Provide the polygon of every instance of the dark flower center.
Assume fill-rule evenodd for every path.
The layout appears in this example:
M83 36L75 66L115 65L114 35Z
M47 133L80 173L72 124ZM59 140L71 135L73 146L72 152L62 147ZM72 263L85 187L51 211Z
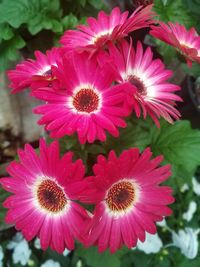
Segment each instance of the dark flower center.
M37 190L37 196L40 206L46 210L55 213L57 213L63 210L67 203L66 195L65 194L62 188L58 186L55 182L49 179L42 181Z
M130 207L133 203L135 198L135 191L134 187L132 183L127 181L123 181L113 185L109 190L107 195L106 202L111 211L124 211Z
M91 89L81 89L73 98L73 105L78 112L84 112L89 113L93 112L97 110L99 105L99 97L95 91Z
M44 72L43 75L46 76L52 76L52 72L51 67L50 69Z
M100 46L105 44L106 42L109 38L110 34L106 33L108 34L104 34L96 38L96 41L95 39L94 44L98 45L96 46L100 45Z
M132 84L137 88L137 92L140 94L145 95L147 91L145 86L143 82L142 83L141 79L133 75L132 75L128 77L128 81Z

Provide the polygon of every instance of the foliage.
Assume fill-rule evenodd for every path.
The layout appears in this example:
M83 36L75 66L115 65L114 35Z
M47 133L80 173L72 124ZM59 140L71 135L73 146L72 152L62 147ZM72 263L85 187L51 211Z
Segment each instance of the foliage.
M189 224L183 220L182 215L185 211L191 199L195 200L200 208L200 199L190 190L183 194L181 191L183 184L187 183L191 189L191 179L200 163L200 130L192 129L189 121L178 121L173 126L164 121L161 121L161 128L157 128L151 120L139 120L132 117L128 122L128 127L121 130L119 139L108 136L107 141L102 145L97 141L91 145L80 145L77 140L77 136L67 137L61 141L61 146L63 153L67 150L73 150L76 158L80 157L88 164L88 174L92 173L92 166L96 159L97 154L101 153L106 155L112 148L118 153L131 147L138 146L141 151L150 145L154 155L163 154L166 163L170 163L173 168L173 175L169 181L177 201L173 205L173 209L174 215L167 221L172 229L179 229L184 226L193 225L194 229L198 227L199 223L197 215ZM45 252L36 249L33 244L30 245L32 252L30 260L31 266L41 266L38 264L50 258L59 263L61 267L72 266L93 267L110 266L114 267L165 266L169 267L174 266L181 267L190 265L196 267L199 262L198 258L192 261L190 261L181 255L179 250L175 248L163 248L159 253L147 255L138 250L130 250L124 248L112 255L107 251L102 254L98 254L96 246L86 249L77 243L76 250L67 256L59 255L50 249ZM169 233L164 228L159 233L164 243L171 243ZM1 204L8 194L1 194ZM2 219L5 215L5 211L0 210L0 215ZM6 245L8 241L6 241L4 246L6 252ZM15 266L22 266L20 265L12 265Z
M173 126L162 122L160 130L154 128L152 131L152 138L151 145L152 149L156 155L163 154L166 161L172 165L174 169L173 176L176 176L182 178L182 183L190 181L200 163L200 130L193 130L190 125L189 121L182 121L184 120L176 122Z
M190 68L185 64L182 65L184 71L195 78L198 78L200 75L200 66L199 64L194 62L192 68Z
M4 201L9 195L6 191L1 188L0 189L0 204L1 202L0 209L0 231L4 230L5 229L10 227L4 223L5 213L6 215L6 210L2 205L2 204Z
M97 249L96 247L92 247L88 249L84 249L83 247L80 247L77 251L78 256L84 259L89 266L94 267L103 267L101 266L109 267L111 266L116 267L120 267L120 263L119 256L117 253L111 255L109 252L110 251L107 251L101 254L99 254Z
M164 164L172 164L172 176L167 183L173 188L176 201L173 205L174 215L167 222L170 227L175 230L189 226L199 228L199 216L194 216L191 222L184 221L182 215L186 210L191 200L196 201L198 208L196 215L200 213L200 199L192 192L192 178L196 173L197 168L200 167L200 130L193 129L188 121L178 121L173 126L161 120L161 127L157 128L151 120L136 119L132 117L127 121L128 127L121 129L119 139L108 135L105 144L97 141L93 144L80 145L76 136L66 137L59 140L63 154L67 150L74 151L75 158L82 158L88 168L86 174L90 175L98 154L107 155L109 151L113 149L119 154L124 150L133 147L137 147L142 151L150 145L154 156L162 154L165 159ZM1 0L0 5L0 71L9 67L10 62L18 59L24 50L28 50L28 55L31 55L34 49L33 40L38 37L45 51L54 41L58 39L65 29L73 28L80 23L84 23L87 15L96 13L98 9L105 8L101 1L93 0L61 0L20 0L16 1L10 0ZM46 260L50 258L59 263L63 267L69 266L74 267L99 267L103 266L122 267L158 266L167 267L175 266L180 267L195 267L199 266L200 259L188 260L181 254L179 249L168 246L172 241L169 229L165 228L159 228L159 234L162 238L164 245L160 252L156 254L147 255L137 249L131 250L123 248L112 256L109 251L99 254L96 247L85 249L77 243L75 251L71 252L66 256L58 254L49 249L45 253L35 248L33 240L30 244L32 254L27 266L40 266ZM161 20L184 23L188 27L197 24L199 13L198 0L155 0L155 9ZM0 210L0 240L5 254L4 261L5 266L22 266L18 264L14 264L11 257L12 252L7 249L8 242L14 236L15 230L11 225L9 230L3 222L5 215L5 210L1 205ZM176 54L174 49L156 40L160 52L168 64ZM195 77L199 77L199 66L195 65L192 70L184 67L187 72ZM55 33L56 38L50 38L50 43L46 44L44 33ZM6 199L8 194L0 188L0 204ZM186 182L190 190L183 193L181 188Z
M176 190L177 184L174 178L178 178L178 187L182 186L186 182L191 183L191 179L194 175L196 170L200 164L200 130L192 129L189 121L184 120L178 121L171 125L162 119L160 128L157 128L150 119L145 120L132 118L128 120L128 125L125 129L121 129L118 139L108 135L105 143L101 143L97 141L93 145L87 144L83 146L78 143L76 136L63 138L65 139L60 140L63 153L67 150L73 150L76 158L82 158L85 163L89 166L88 173L92 173L91 167L95 161L98 154L102 154L106 155L113 149L119 154L124 150L133 147L138 147L142 151L148 146L150 146L154 156L162 154L165 160L164 164L171 164L173 169L172 170L173 176L170 180L171 186ZM178 191L181 188L177 188Z
M32 58L33 51L37 49L34 47L35 41L39 38L41 46L41 50L45 51L52 46L56 40L56 44L60 35L61 36L66 29L73 28L80 23L84 23L86 15L95 13L100 9L104 7L102 1L93 0L71 1L63 0L65 1L53 0L19 0L15 1L11 0L2 0L0 3L0 72L10 67L10 62L18 60L25 50L27 56ZM48 40L46 40L46 34L43 33L48 32ZM20 48L22 53L18 52ZM51 34L54 33L54 36Z
M183 24L187 27L185 28L189 28L195 25L198 25L197 20L198 19L194 18L192 13L188 9L184 0L175 0L177 1L170 0L166 1L166 2L158 0L155 0L154 3L154 8L157 13L158 13L159 17L159 19L165 22L171 21L172 22L177 22L177 21L181 24Z

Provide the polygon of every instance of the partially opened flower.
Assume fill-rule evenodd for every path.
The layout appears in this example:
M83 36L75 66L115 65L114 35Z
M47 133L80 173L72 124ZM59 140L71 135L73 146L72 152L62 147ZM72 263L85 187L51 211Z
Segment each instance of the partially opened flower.
M138 149L133 148L123 152L118 158L112 150L109 154L108 160L103 156L98 156L98 161L93 168L95 175L87 178L88 184L87 194L82 197L82 201L89 203L96 203L93 217L85 231L85 246L97 245L100 252L108 248L113 253L123 245L125 245L129 248L136 246L138 239L144 243L145 237L145 232L156 234L156 229L155 222L163 220L163 216L167 216L171 214L171 210L166 206L175 200L171 195L172 189L166 186L159 186L159 184L167 179L170 175L170 165L159 167L159 165L162 160L162 155L151 160L152 153L147 149L140 155Z
M196 61L196 62L200 63L200 36L199 36L194 28L187 30L184 25L181 25L177 22L174 24L170 22L168 24L162 23L164 22L159 22L160 26L152 26L152 31L151 29L150 34L159 39L176 48L178 51L180 53L185 57L187 62L190 67L192 66L192 61Z
M152 5L149 5L143 9L141 5L134 11L130 17L128 17L128 12L121 13L119 8L117 7L113 9L110 15L108 15L103 11L99 12L97 20L91 16L87 20L88 26L83 25L79 25L77 30L70 30L66 31L62 37L60 42L68 49L72 49L87 50L94 52L99 49L103 47L108 41L115 41L123 38L131 32L141 28L148 27L152 22L152 18L154 14L152 11Z
M74 248L74 238L80 239L80 231L89 218L87 212L76 202L79 198L81 192L85 186L83 182L83 178L85 169L81 160L72 162L72 153L68 152L61 159L59 156L59 150L58 143L54 142L48 146L42 138L40 141L39 156L30 145L25 145L25 149L19 151L20 162L15 161L10 164L7 170L12 177L1 178L0 183L4 189L12 193L4 202L4 206L9 209L5 219L7 223L14 224L17 230L20 230L28 241L37 236L40 238L41 246L44 250L50 247L60 253L64 251L65 247L71 250Z
M35 51L35 55L36 59L35 60L31 59L28 59L17 65L15 70L9 70L7 74L11 82L10 86L13 90L12 89L12 93L17 93L29 87L33 89L35 89L39 87L47 86L51 85L52 81L56 78L52 76L51 66L56 66L58 61L60 57L60 49L58 48L53 48L52 50L48 50L45 55L39 51Z
M42 88L33 92L33 95L38 98L46 101L46 104L35 109L35 113L42 114L43 116L38 123L46 125L46 130L51 131L51 137L61 138L65 135L71 135L77 132L80 143L84 143L87 141L91 143L97 139L105 142L106 137L105 130L116 137L119 135L118 127L126 127L126 123L121 118L126 115L122 105L124 100L124 90L125 84L114 86L112 86L113 78L112 73L108 71L106 72L100 68L95 58L88 59L88 53L73 53L65 56L62 63L58 64L58 68L54 68L54 74L60 82L60 89L48 88Z
M180 90L180 87L167 81L172 75L172 71L166 70L164 65L160 59L153 60L153 54L150 48L147 48L144 52L141 42L136 43L138 48L134 49L131 42L130 44L126 41L122 41L119 48L111 44L109 47L109 52L114 64L116 68L115 72L118 82L128 82L137 89L135 93L129 92L127 102L129 107L134 109L138 118L142 112L145 119L147 114L149 114L158 126L159 124L158 118L162 117L169 122L172 123L173 119L178 119L180 115L178 111L174 106L176 100L179 101L182 99L173 92Z

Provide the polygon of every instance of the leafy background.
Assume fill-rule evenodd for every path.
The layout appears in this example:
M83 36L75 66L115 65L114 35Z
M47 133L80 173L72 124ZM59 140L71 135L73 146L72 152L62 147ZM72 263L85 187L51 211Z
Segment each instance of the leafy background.
M10 66L10 61L15 61L19 59L22 53L26 56L31 56L36 49L45 51L46 49L50 48L57 43L59 37L63 34L64 30L75 27L77 24L85 22L86 17L90 14L96 15L99 9L106 7L102 1L90 0L73 0L75 1L65 0L60 1L58 0L15 0L17 1L9 0L2 0L0 3L0 71L5 70Z
M83 146L78 143L76 136L64 138L60 141L63 152L70 149L74 151L76 158L81 157L88 167L87 173L91 173L91 168L99 152L106 155L112 148L119 154L125 149L136 146L142 151L148 146L151 146L154 155L163 154L166 162L172 164L173 174L167 183L173 188L176 201L172 206L174 214L167 220L167 224L175 231L187 227L199 228L200 222L200 202L199 198L192 190L192 178L194 174L199 180L200 152L200 130L192 128L189 121L183 120L171 125L162 120L160 130L149 120L139 120L133 117L128 120L128 127L122 130L118 139L108 136L106 143L95 142L91 145L87 144ZM100 9L109 10L108 1L86 0L15 0L0 0L0 71L6 70L15 65L17 61L25 57L33 57L33 53L36 49L44 51L58 44L59 38L66 29L74 28L78 23L85 23L87 16L95 16ZM66 256L60 255L50 250L43 252L35 248L34 241L30 242L31 256L27 264L34 267L39 266L47 259L53 259L62 266L89 267L139 267L143 266L184 267L200 267L200 257L190 260L183 256L178 248L165 246L171 242L171 235L166 228L158 227L158 232L164 244L159 253L147 255L143 252L138 250L129 250L125 248L112 255L107 251L100 255L95 247L85 249L78 243L75 252L71 252ZM200 28L199 18L200 12L200 0L154 0L154 7L159 16L160 20L184 23L188 28L194 25L199 32ZM192 69L188 69L172 48L158 41L147 37L158 50L166 65L175 70L180 65L184 72L198 78L200 71L199 65L194 65ZM13 227L4 225L5 209L0 205L0 242L4 252L3 266L22 266L18 264L14 264L12 258L12 251L7 249L7 245L16 233ZM191 222L184 221L182 215L186 210L191 200L196 202L198 208ZM0 188L0 204L9 195ZM183 192L181 188L184 184L188 184L189 190Z

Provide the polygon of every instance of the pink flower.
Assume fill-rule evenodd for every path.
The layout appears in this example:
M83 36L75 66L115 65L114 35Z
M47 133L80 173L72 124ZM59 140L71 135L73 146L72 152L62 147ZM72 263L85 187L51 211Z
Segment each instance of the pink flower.
M85 229L85 246L97 245L100 253L108 248L113 253L123 245L125 245L129 248L136 246L138 239L143 242L145 241L145 232L156 234L156 229L155 222L163 220L163 216L169 216L171 212L167 205L174 202L174 198L171 195L172 191L170 187L166 186L159 186L159 184L167 179L171 174L169 165L161 167L159 165L163 158L159 156L154 159L150 159L152 154L148 148L140 155L138 149L134 148L124 151L118 158L113 150L109 153L108 160L103 156L98 156L98 161L93 168L95 176L86 178L89 184L87 194L85 194L85 199L81 198L87 203L95 203L96 205L93 218Z
M84 143L87 141L92 144L97 139L104 142L106 138L105 130L115 137L119 135L118 127L126 127L126 123L121 118L126 115L122 105L124 100L124 87L128 86L125 84L115 86L111 86L113 81L113 77L112 73L108 71L106 72L98 66L96 59L94 57L89 60L87 53L73 53L64 56L63 61L59 63L57 68L55 67L52 69L54 74L60 82L60 89L48 88L42 88L33 92L33 95L38 98L46 101L46 104L35 109L35 113L43 115L38 124L45 124L46 130L50 131L53 138L59 138L65 135L71 135L76 132L77 132L80 143Z
M20 162L15 161L10 164L7 170L12 177L1 178L0 183L4 189L12 193L4 202L4 206L9 209L5 219L7 223L15 225L16 229L22 231L23 235L28 241L38 236L40 239L42 249L46 250L49 246L61 254L65 247L71 251L74 247L74 238L81 239L80 230L86 223L89 217L86 211L75 201L79 199L80 194L84 188L83 178L85 169L81 160L72 162L72 158L73 154L70 152L66 153L61 159L59 155L59 147L57 142L53 142L49 147L41 138L39 150L41 155L37 154L29 144L25 145L25 149L18 152Z
M11 82L10 86L13 90L12 89L12 93L17 93L29 87L33 89L37 89L39 87L47 86L51 86L52 82L54 81L55 77L53 77L51 69L52 66L56 66L58 61L60 57L60 49L58 48L54 48L51 50L46 51L46 55L40 52L41 51L36 51L35 54L36 60L28 59L17 65L15 70L9 70L7 73L9 78Z
M60 42L68 49L72 49L87 50L91 51L92 53L101 48L109 41L115 41L123 38L131 32L141 28L148 27L152 22L152 18L154 14L151 10L153 5L149 5L142 9L142 6L138 7L132 14L128 19L128 12L121 13L119 8L117 7L113 9L110 15L107 15L104 11L100 11L98 15L98 20L90 16L87 20L88 26L82 25L78 26L78 30L70 30L66 31L62 37Z
M159 39L176 48L178 52L182 54L185 58L187 62L187 63L191 68L192 64L192 61L196 61L196 62L200 63L200 36L199 36L194 28L187 30L184 25L180 25L179 23L172 24L174 23L169 22L168 25L162 22L159 22L160 26L152 26L152 31L151 29L150 34Z
M172 71L166 70L164 65L160 59L153 60L153 54L150 48L148 48L144 51L141 43L137 42L137 49L132 48L132 43L128 44L126 41L122 41L118 49L112 43L109 48L109 52L115 66L115 74L119 83L124 82L129 82L136 89L136 93L130 92L127 99L128 107L132 108L133 107L138 118L141 114L141 108L145 119L148 113L158 126L159 124L158 118L162 117L169 122L174 123L172 118L178 119L180 115L174 106L175 105L174 101L181 101L180 97L174 94L175 91L180 90L179 86L172 84L166 81L172 76Z

